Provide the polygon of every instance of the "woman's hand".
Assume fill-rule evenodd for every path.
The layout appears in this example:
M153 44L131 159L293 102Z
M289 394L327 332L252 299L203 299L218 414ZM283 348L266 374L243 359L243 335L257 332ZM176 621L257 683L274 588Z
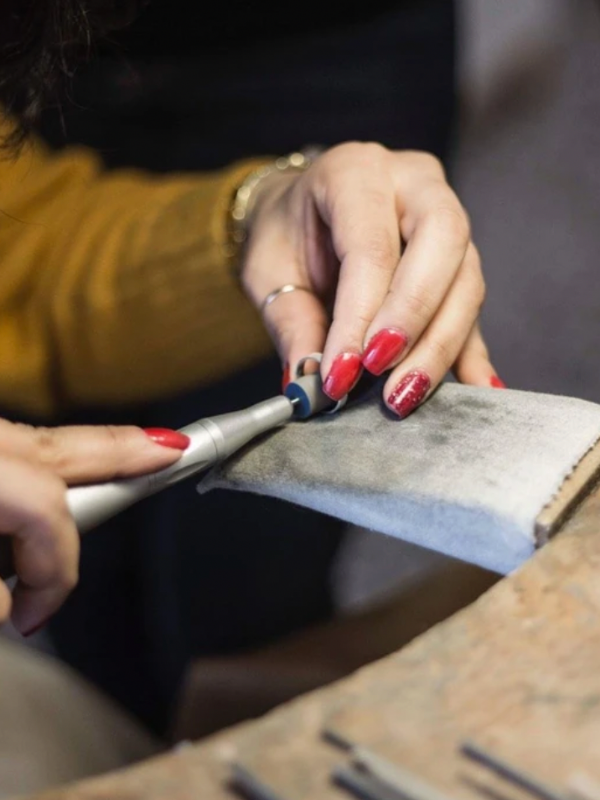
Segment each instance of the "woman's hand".
M242 274L243 287L259 309L272 291L288 283L311 289L281 295L263 310L265 322L272 334L283 360L292 365L310 352L323 351L322 372L325 390L333 399L341 399L357 381L363 367L376 376L391 369L383 394L389 408L403 418L425 399L452 366L460 381L482 386L501 385L490 362L477 322L485 292L478 253L471 240L468 216L447 183L439 160L421 152L392 152L377 144L349 143L325 152L303 175L284 174L265 181L254 206Z
M77 583L79 554L79 537L67 506L66 491L68 485L110 480L142 474L166 467L178 460L190 440L177 432L153 429L145 432L135 427L93 427L33 428L0 420L0 534L12 537L13 556L18 580L12 596L6 585L0 580L0 622L5 621L11 613L15 627L26 636L33 633L53 615Z

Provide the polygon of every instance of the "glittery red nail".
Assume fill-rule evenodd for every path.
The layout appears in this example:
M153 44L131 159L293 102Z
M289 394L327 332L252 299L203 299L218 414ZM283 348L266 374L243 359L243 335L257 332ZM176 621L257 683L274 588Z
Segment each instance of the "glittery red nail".
M392 328L385 328L374 335L368 343L363 356L362 362L364 367L371 373L375 375L380 375L393 364L405 349L408 343L408 336L398 329Z
M327 396L334 400L338 401L348 393L354 386L361 372L361 356L355 353L342 353L335 358L323 386L323 390Z
M429 376L424 372L418 370L409 373L401 380L389 396L387 402L391 409L397 413L400 418L404 418L410 414L424 399L430 389L431 383Z
M493 388L502 389L506 389L507 387L505 383L497 376L493 376L490 380L490 384Z
M290 381L290 366L288 362L286 362L283 369L282 378L282 390L284 393Z

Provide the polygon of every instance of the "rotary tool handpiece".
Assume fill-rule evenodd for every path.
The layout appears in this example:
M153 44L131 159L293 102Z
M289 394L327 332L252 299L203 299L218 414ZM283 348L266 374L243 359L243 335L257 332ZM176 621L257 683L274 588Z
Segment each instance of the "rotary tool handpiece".
M86 532L140 500L208 468L225 459L257 436L286 422L293 416L293 405L288 398L281 396L263 402L244 410L200 420L181 429L190 439L190 444L178 462L163 470L136 478L100 484L75 487L68 490L67 497L69 507L80 533Z
M73 487L67 491L67 503L81 535L139 501L212 466L224 460L258 436L287 422L294 417L306 418L331 406L331 401L322 393L319 376L311 374L299 378L287 387L286 394L262 402L243 410L200 420L181 429L190 439L190 445L175 464L158 472L130 479ZM11 540L7 537L0 537L0 577L7 578L14 575Z

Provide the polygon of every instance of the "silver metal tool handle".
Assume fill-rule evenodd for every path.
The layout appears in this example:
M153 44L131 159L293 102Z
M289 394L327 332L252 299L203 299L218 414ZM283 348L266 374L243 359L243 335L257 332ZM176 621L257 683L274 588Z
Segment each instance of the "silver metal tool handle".
M131 479L126 479L104 483L79 486L67 489L67 503L80 534L83 534L142 499L155 493L162 489L210 466L217 461L218 449L209 427L203 423L211 421L207 420L194 423L181 430L190 437L190 445L177 463L159 472ZM15 573L13 561L12 544L10 537L0 537L0 578L11 578Z
M190 439L190 444L177 463L161 471L137 478L72 488L67 491L68 505L80 533L84 533L142 499L204 470L225 459L257 436L289 420L293 414L293 406L289 399L279 396L240 411L198 421L181 429Z
M161 471L136 478L70 488L67 493L67 503L80 533L83 534L142 499L213 465L219 458L216 444L209 428L200 421L181 430L190 437L190 445L177 463Z
M67 491L67 502L80 534L84 533L142 499L203 470L228 457L256 437L290 420L296 407L298 417L305 418L331 406L331 402L322 392L320 378L316 375L299 376L288 388L287 396L278 396L241 411L201 420L185 427L180 430L191 438L190 445L177 463L159 472L137 478L71 488ZM0 537L0 579L14 576L11 541L9 537Z

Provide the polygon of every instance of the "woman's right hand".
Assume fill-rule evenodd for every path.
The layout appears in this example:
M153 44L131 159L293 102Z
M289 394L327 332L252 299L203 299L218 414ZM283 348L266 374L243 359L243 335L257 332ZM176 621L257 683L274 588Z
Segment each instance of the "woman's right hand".
M18 580L12 595L5 583L0 580L0 623L11 617L16 629L24 635L29 635L39 629L57 610L78 582L79 536L67 505L66 492L67 486L130 477L164 468L177 461L190 440L178 432L153 429L146 432L137 427L73 426L58 428L35 428L0 420L0 534L12 537L13 558Z

